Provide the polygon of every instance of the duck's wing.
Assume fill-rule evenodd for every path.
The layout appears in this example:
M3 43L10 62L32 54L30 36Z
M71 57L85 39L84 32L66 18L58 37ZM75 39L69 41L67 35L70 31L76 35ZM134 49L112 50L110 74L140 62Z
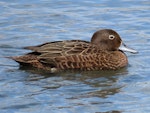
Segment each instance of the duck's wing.
M88 41L76 40L72 40L68 41L61 41L51 42L36 46L30 46L25 48L31 50L34 52L39 53L39 57L46 58L58 57L61 56L74 55L83 53L84 51L90 47L90 43Z
M26 47L24 48L27 49L34 51L32 52L27 54L16 59L16 58L15 56L15 60L19 62L20 64L20 62L33 62L33 59L31 59L31 61L30 60L30 58L34 57L35 59L36 57L36 61L46 64L55 65L56 62L53 60L56 58L64 57L72 55L77 55L85 53L86 49L88 49L90 46L91 45L90 42L86 41L78 40L68 40L66 41L58 41L45 43L41 45L36 46L32 46ZM26 60L27 58L27 61Z

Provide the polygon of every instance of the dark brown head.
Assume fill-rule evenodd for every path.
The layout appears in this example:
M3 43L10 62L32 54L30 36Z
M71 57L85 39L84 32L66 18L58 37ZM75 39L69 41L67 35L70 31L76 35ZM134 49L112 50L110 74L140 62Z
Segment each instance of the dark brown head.
M121 45L122 41L118 33L111 29L104 29L100 30L94 33L91 39L91 43L96 45L100 47L100 48L104 50L113 51L118 50L119 46Z

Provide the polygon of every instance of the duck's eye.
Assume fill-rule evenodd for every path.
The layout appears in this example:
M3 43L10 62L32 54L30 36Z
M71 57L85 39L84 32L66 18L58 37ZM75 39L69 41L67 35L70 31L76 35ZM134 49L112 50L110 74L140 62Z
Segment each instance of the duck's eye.
M109 35L109 39L112 40L116 37L113 35Z

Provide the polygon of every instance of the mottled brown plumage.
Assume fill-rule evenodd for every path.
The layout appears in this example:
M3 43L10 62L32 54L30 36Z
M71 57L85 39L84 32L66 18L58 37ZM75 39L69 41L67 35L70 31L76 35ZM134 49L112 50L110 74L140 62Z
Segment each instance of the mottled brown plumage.
M26 47L26 49L32 50L33 52L27 54L22 56L16 57L12 57L12 59L18 62L23 66L30 66L41 69L45 70L49 70L51 72L68 69L90 70L115 70L123 67L127 65L128 61L126 56L123 52L119 50L120 45L123 44L121 39L118 33L117 34L114 30L108 29L104 29L98 31L94 33L91 39L91 42L80 40L71 40L63 41L49 42L41 45L35 46ZM131 51L131 52L136 53L136 51L132 50Z

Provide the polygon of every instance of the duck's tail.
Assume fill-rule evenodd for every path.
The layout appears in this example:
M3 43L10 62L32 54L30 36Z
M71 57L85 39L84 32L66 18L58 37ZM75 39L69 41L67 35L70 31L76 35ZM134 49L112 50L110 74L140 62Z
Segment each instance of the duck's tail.
M37 57L37 55L29 54L25 54L27 55L22 56L8 57L6 57L16 61L17 62L23 67L27 67L28 68L33 67L37 69L40 69L48 71L51 73L59 72L58 71L58 69L54 67L52 67L49 65L45 64L41 62L40 61Z
M20 65L25 66L31 66L36 67L40 66L40 62L38 60L36 55L27 54L27 55L22 56L8 57L9 58L14 60L20 64Z

